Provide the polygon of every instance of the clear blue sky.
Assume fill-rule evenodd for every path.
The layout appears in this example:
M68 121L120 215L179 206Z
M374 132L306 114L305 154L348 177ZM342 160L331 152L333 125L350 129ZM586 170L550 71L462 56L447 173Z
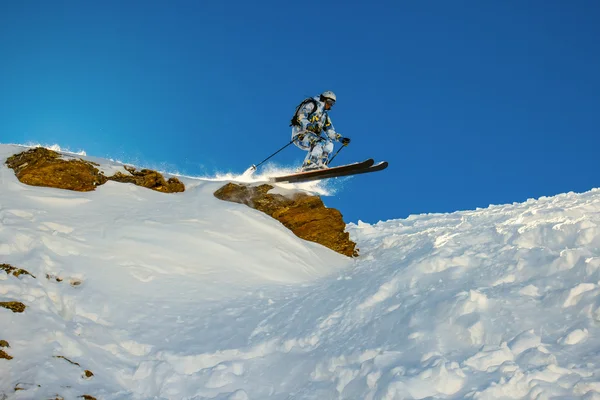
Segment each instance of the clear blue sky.
M353 141L336 159L340 164L370 158L391 162L387 171L346 179L334 197L323 198L327 206L339 208L347 222L395 219L418 213L448 212L513 202L570 191L585 191L599 186L600 72L600 2L592 0L496 1L270 1L183 1L161 2L125 1L2 1L0 7L0 142L57 144L95 156L134 160L194 175L244 171L290 141L289 120L297 104L306 96L333 89L339 100L330 115L338 131ZM290 146L271 160L287 167L301 160L305 154Z

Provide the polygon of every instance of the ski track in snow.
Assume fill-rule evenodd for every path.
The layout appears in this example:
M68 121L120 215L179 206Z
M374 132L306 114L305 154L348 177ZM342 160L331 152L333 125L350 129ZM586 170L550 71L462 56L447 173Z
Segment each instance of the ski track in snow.
M211 195L223 182L181 177L188 189L184 194L168 195L129 185L110 182L90 194L21 185L4 164L0 169L0 262L26 269L36 276L9 276L0 270L0 301L19 300L28 306L20 315L0 307L0 339L9 341L12 360L0 360L0 398L21 399L61 397L68 399L87 394L103 399L413 399L434 398L471 399L573 398L600 399L599 357L600 287L600 189L450 214L429 214L371 224L349 224L347 228L362 256L351 261L317 245L298 239L270 217L238 204L221 202ZM16 146L0 146L0 159L23 150ZM107 170L120 168L118 164L94 158ZM82 377L83 369L94 371L93 378Z

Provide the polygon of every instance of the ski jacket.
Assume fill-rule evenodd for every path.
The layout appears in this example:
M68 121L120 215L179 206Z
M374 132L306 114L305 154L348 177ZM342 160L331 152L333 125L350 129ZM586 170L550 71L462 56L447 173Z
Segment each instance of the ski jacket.
M309 102L304 105L299 109L297 114L300 125L293 128L293 136L303 131L309 130L318 133L316 134L323 133L331 140L337 140L337 136L338 136L325 108L325 103L320 101L319 96L314 96L315 103ZM314 104L316 104L317 109L314 111Z

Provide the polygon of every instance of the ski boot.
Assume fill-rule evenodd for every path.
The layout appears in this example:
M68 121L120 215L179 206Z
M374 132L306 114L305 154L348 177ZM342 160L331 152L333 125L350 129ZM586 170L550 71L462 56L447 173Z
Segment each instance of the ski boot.
M323 159L318 159L311 157L305 160L300 170L304 172L323 169L327 169L328 167L326 163L327 158Z

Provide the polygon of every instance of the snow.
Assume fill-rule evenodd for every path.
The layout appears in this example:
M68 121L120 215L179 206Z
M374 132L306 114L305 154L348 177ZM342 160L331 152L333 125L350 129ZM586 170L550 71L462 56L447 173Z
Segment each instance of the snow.
M360 249L360 258L349 259L319 245L299 239L273 219L243 205L217 200L212 193L236 175L205 178L178 176L186 185L185 193L163 194L129 184L109 182L93 192L83 193L22 185L2 161L25 147L0 144L0 261L33 273L17 277L0 272L0 301L21 301L28 306L23 314L0 308L0 339L8 341L11 360L0 359L0 399L77 398L85 393L100 399L452 399L600 398L600 330L600 190L533 199L524 202L445 214L427 214L369 224L347 224L347 230ZM83 152L71 155L98 162L105 171L122 170L122 162L90 157ZM278 185L276 192L328 190L322 186ZM93 377L84 377L83 370L93 371Z

